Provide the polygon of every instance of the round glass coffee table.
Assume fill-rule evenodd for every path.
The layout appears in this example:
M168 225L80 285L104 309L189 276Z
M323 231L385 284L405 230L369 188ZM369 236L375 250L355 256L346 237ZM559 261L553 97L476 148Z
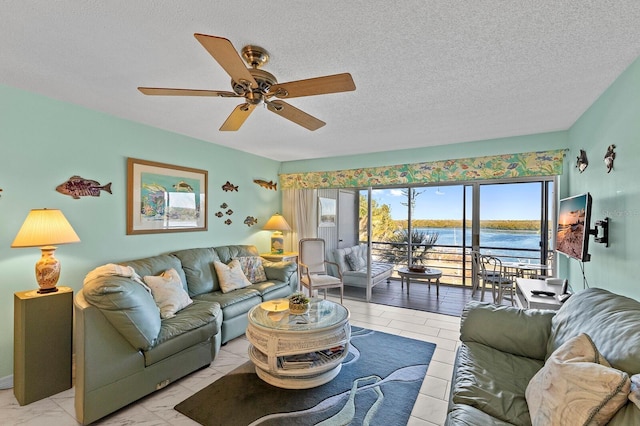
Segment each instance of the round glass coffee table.
M327 300L311 298L309 313L301 315L293 315L288 312L288 300L274 301L265 302L251 309L248 314L249 322L246 335L250 343L249 356L255 366L257 375L266 382L275 386L292 389L302 389L316 387L333 379L340 371L342 361L348 354L350 336L349 311L343 305Z

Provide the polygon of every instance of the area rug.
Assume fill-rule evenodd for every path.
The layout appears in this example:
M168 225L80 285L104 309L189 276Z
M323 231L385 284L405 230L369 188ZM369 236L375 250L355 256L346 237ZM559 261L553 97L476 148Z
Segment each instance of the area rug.
M338 376L328 383L311 389L298 390L282 389L271 385L259 379L251 362L244 364L177 405L174 409L205 426L233 425L405 425L408 420L436 346L435 344L352 326L351 346Z

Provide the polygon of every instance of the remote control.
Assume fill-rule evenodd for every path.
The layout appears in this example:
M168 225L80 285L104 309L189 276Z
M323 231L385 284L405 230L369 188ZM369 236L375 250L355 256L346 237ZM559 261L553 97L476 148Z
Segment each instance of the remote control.
M531 292L533 295L540 296L542 295L547 296L555 296L555 293L553 292L541 290L532 290Z

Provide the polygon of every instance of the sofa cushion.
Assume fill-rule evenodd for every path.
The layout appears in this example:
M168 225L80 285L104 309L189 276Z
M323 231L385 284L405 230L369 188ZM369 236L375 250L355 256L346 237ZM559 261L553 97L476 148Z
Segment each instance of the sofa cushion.
M162 321L162 326L158 337L156 346L144 352L145 365L150 365L202 342L206 342L213 336L219 333L222 320L222 312L218 303L197 300L171 318Z
M150 293L139 283L129 278L114 276L102 277L86 281L83 288L85 299L100 310L106 318L134 348L140 350L149 349L155 345L161 328L161 319L159 309Z
M564 303L553 319L552 323L551 334L547 348L547 357L568 340L582 333L588 334L600 352L614 368L627 372L629 376L640 373L640 306L640 302L599 288L589 288L576 293Z
M240 263L236 260L232 260L226 266L224 263L217 261L214 262L214 266L217 274L222 292L227 293L237 289L240 289L251 285L251 282L247 279L242 270Z
M200 300L211 301L219 303L222 309L224 322L225 321L240 315L246 315L250 308L262 302L262 299L259 292L250 287L247 287L227 293L223 293L219 291L203 294L195 297L194 300Z
M253 284L267 280L266 274L262 262L262 258L258 256L240 256L235 258L240 264L243 272L247 279Z
M447 417L447 424L453 424L463 426L511 426L512 423L500 420L474 407L462 404L453 404Z
M166 270L173 268L177 271L181 281L183 283L185 290L187 290L186 283L186 278L180 260L174 256L166 254L141 259L123 262L120 264L133 267L137 274L142 277L159 275Z
M470 342L461 346L458 351L455 368L455 379L452 384L450 399L451 404L459 404L468 405L502 421L511 423L515 425L530 425L530 418L525 396L526 387L533 376L543 365L543 361L515 355L504 352L479 343Z
M227 245L225 246L219 246L214 248L218 256L220 261L226 264L230 262L234 258L242 256L259 256L259 253L256 247L252 245Z
M526 390L526 397L530 412L533 426L541 426L559 424L606 424L621 407L627 402L630 386L629 376L624 372L611 368L606 360L600 354L587 334L580 334L561 345L549 358L542 369L533 377Z
M279 281L291 284L293 279L297 283L297 265L293 262L286 261L274 262L268 261L263 258L262 262L265 273L268 280Z
M552 318L556 315L554 311L520 309L513 307L503 306L477 301L470 301L464 308L461 318L461 334L460 339L464 342L477 342L511 354L528 357L544 361L546 352L546 344L550 334Z
M174 317L175 313L193 303L188 294L185 290L178 274L175 269L171 268L158 276L147 276L143 277L144 282L151 288L153 298L160 311L160 316L164 319Z
M217 276L212 262L220 260L217 254L213 248L196 248L178 251L171 254L180 260L186 279L189 295L192 297L201 294L219 290L220 289Z

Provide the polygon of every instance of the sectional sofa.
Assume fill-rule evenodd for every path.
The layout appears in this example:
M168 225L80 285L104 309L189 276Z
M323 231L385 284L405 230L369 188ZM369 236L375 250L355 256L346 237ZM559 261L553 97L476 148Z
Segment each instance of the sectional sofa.
M83 424L91 423L180 378L211 363L224 343L245 333L248 322L247 311L264 301L288 296L297 289L297 266L291 262L269 262L258 257L258 250L252 245L230 245L217 247L189 249L121 263L88 275L83 286L74 299L74 335L76 359L75 403L77 420ZM254 282L235 288L221 285L221 278L216 270L217 266L230 264L234 260L251 260L259 273L252 276ZM179 297L167 298L159 307L158 298L165 282L182 284L178 291Z
M455 362L446 425L554 425L579 424L640 425L640 302L602 289L590 288L576 293L557 311L529 310L470 301L463 312L461 326L461 342Z

